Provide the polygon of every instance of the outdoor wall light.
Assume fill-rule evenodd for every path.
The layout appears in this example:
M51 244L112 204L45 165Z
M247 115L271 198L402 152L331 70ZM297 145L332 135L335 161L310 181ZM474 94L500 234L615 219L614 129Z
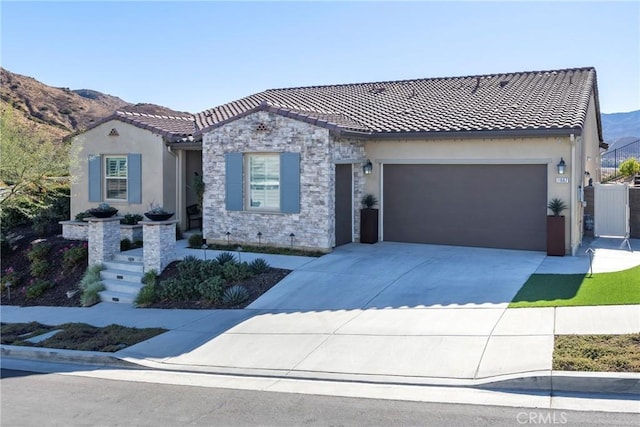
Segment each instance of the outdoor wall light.
M558 174L564 174L566 169L566 164L562 157L559 163L557 164L557 168Z
M373 166L370 160L368 158L367 161L363 166L363 171L365 175L368 175L372 173L372 170Z

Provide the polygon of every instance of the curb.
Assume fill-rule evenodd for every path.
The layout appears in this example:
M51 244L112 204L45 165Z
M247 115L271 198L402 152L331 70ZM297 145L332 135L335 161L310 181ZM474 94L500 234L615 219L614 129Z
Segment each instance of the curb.
M553 395L575 393L616 395L621 399L637 399L640 394L640 373L618 373L555 371L543 371L521 374L514 374L478 379L462 379L384 376L380 375L364 375L334 374L318 372L276 371L181 365L170 365L144 359L134 361L129 357L125 359L116 356L112 353L16 346L0 345L0 353L3 358L42 361L57 363L68 363L97 366L127 368L144 368L167 371L211 374L244 377L278 378L296 380L327 381L414 386L455 387L496 391L547 393Z

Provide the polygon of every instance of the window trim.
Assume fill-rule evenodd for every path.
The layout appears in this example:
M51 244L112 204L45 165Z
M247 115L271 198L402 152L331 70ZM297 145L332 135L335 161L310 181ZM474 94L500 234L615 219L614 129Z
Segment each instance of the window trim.
M282 208L281 191L282 187L281 166L281 152L252 152L243 154L243 169L247 172L243 174L244 199L243 202L245 211L257 212L280 213ZM277 159L278 183L277 193L278 195L278 207L266 207L252 206L251 193L251 157L269 157Z
M121 202L128 202L129 198L129 171L128 156L125 154L110 154L103 156L104 173L102 177L103 182L104 186L104 201ZM124 180L124 198L109 198L108 195L109 194L108 183L111 180L116 180L120 181ZM125 177L119 176L110 177L108 176L109 170L108 164L110 159L124 160L124 169Z

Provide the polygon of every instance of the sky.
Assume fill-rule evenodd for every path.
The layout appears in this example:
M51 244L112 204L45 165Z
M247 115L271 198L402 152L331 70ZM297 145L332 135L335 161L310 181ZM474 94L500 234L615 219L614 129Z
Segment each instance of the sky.
M597 70L600 106L603 113L624 112L640 109L640 1L567 1L545 2L500 1L394 2L370 1L337 2L333 1L229 2L207 1L183 2L155 1L104 2L0 1L0 64L11 72L30 76L50 86L97 90L133 103L154 103L191 114L268 89L277 88L545 70L592 66Z

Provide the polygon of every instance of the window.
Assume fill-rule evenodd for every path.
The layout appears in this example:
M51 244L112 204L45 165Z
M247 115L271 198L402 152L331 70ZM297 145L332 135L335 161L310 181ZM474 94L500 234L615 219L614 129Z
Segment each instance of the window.
M300 152L268 153L250 153L232 152L225 154L225 206L228 211L247 211L258 210L285 213L300 213Z
M105 157L105 200L127 200L127 157L123 156L114 157Z
M280 158L279 154L251 154L245 156L246 158L248 175L247 180L248 187L246 193L248 197L246 204L247 209L274 210L280 210Z

